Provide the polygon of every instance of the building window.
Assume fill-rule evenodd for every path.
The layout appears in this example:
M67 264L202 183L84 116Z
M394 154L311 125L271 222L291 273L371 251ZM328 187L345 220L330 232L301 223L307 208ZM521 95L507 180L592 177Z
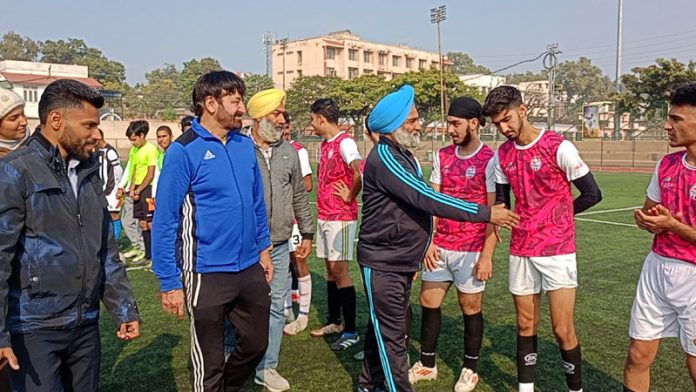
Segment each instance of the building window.
M419 59L419 69L425 70L427 67L427 60L425 60L421 59L420 61Z
M394 55L393 57L392 55L392 65L395 67L399 67L400 65L400 56L398 56Z
M336 55L337 55L338 49L332 47L328 47L330 48L327 48L327 59L335 59Z
M302 70L299 70L297 71L298 77L302 77Z
M281 75L283 75L283 73L284 72L280 71L276 74Z
M386 65L387 59L387 54L385 53L380 53L379 56L379 65Z
M406 57L406 67L410 69L413 68L414 59Z
M349 60L352 61L357 61L358 57L358 50L354 49L349 49Z
M25 87L23 91L24 100L27 102L38 102L38 92L36 88L29 88Z
M373 53L368 51L364 51L366 52L363 52L363 59L364 63L372 63L373 61Z
M302 55L302 51L297 51L297 65L300 66L302 65L303 58Z
M327 67L327 76L337 76L337 73L335 68L331 67Z
M373 74L374 72L373 70L369 69L363 69L363 74Z
M294 72L294 70L290 70L286 71L286 74L293 74Z
M348 69L349 73L349 79L354 79L358 77L358 68L352 68L352 67Z

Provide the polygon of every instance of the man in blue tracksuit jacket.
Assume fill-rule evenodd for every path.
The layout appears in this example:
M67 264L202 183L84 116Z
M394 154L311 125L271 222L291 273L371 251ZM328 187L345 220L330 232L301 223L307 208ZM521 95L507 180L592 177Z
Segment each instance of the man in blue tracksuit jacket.
M197 116L190 129L183 133L169 148L159 178L152 232L153 240L153 270L159 280L164 311L183 317L184 303L191 319L191 355L193 391L238 391L263 357L268 343L270 289L268 284L273 272L270 254L271 245L261 176L252 141L235 130L241 128L241 117L245 112L244 100L245 86L239 77L228 71L215 71L203 75L194 86L193 105ZM236 330L237 346L225 365L223 343L223 329L226 316Z

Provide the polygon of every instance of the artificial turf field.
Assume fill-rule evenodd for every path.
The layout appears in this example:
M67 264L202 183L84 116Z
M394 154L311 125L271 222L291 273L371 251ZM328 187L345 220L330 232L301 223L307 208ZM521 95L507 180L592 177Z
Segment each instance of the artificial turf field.
M604 200L577 220L577 246L579 285L576 309L576 326L583 351L584 391L620 391L623 367L628 341L627 331L632 300L643 259L650 249L652 236L633 225L632 208L643 204L650 175L641 174L595 173L596 178L604 194ZM102 391L189 391L189 323L165 314L160 307L157 281L150 272L135 269L128 273L139 303L142 320L141 338L125 344L116 338L113 325L105 312L101 320L102 342ZM314 284L309 329L296 336L283 338L278 372L290 382L292 391L355 391L361 363L352 358L360 347L342 352L332 352L328 344L337 337L311 338L308 331L322 323L326 309L325 267L323 262L313 257L309 260ZM478 366L481 381L475 391L516 391L515 346L516 333L514 307L507 286L507 234L495 253L493 278L488 283L485 293L483 311L485 322L484 342ZM458 376L463 355L463 323L455 294L450 292L443 306L442 332L439 340L437 363L439 378L435 381L417 383L415 391L451 391ZM544 299L539 335L539 358L536 374L537 391L567 391L557 348L551 329L547 306ZM684 364L684 354L676 338L664 341L652 372L653 391L690 391L693 387ZM418 298L420 284L417 280L413 286L412 298L413 320L410 350L411 363L417 360L420 346L420 308ZM357 265L353 264L352 273L358 295L357 329L363 335L367 322L367 307ZM263 391L250 380L244 391ZM430 178L426 167L425 178Z

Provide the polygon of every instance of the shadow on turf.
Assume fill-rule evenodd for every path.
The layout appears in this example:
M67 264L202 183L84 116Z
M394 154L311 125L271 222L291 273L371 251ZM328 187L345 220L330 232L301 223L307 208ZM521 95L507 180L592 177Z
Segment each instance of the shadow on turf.
M517 386L515 363L516 359L516 337L517 331L515 325L496 325L485 321L484 338L484 344L478 364L478 371L483 381L495 391L516 390ZM560 355L557 343L553 340L540 338L538 342L539 354L539 360L536 371L536 380L539 389L545 391L560 391L567 390L565 379L560 360ZM442 331L438 344L438 360L445 363L453 372L452 386L461 369L463 358L463 344L464 328L462 318L449 317L443 314L442 323ZM615 391L623 389L621 382L584 360L582 366L584 389L592 391ZM410 348L411 362L418 361L419 352L413 342L420 344L420 306L412 304L414 319L412 323L412 343ZM496 363L494 356L503 356L507 362L511 364L513 370L500 368ZM423 388L428 384L424 381Z
M102 355L101 374L102 378L100 391L135 391L139 390L168 391L177 391L176 379L170 366L162 366L163 363L172 364L172 352L182 337L167 333L156 336L152 342L138 351L124 358L118 359L128 343L121 341L113 334L108 338L102 337Z

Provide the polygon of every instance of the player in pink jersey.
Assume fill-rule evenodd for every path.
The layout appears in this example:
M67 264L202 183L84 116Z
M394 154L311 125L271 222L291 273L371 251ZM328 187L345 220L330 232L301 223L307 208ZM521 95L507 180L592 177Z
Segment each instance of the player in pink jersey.
M497 200L510 205L510 188L515 196L515 212L520 215L520 224L512 230L509 266L509 289L513 295L517 317L517 360L519 392L534 391L535 369L537 358L537 330L540 316L541 290L547 292L553 331L560 348L567 384L570 391L582 391L581 362L581 349L575 333L574 315L577 281L574 216L601 201L601 192L587 166L572 143L550 130L541 130L533 127L527 118L527 109L518 90L510 85L493 89L486 99L483 114L489 116L496 127L508 140L499 147L494 160ZM573 201L570 182L580 191L580 196Z
M289 241L291 266L290 264L288 291L286 296L285 309L286 318L292 321L284 327L284 333L291 336L303 331L307 328L309 309L311 304L312 286L312 282L310 273L306 258L300 258L296 257L295 250L301 243L302 237L297 222L294 223L292 236ZM285 120L285 126L283 130L283 136L286 141L297 150L306 192L311 192L313 186L312 179L312 171L307 150L299 143L291 139L291 119L287 112L284 112ZM291 288L294 282L297 286L299 301L299 314L296 320L292 308L293 293Z
M468 392L473 390L478 383L477 364L483 336L482 298L486 280L492 276L492 258L497 239L492 225L484 223L461 222L443 218L434 218L436 231L425 257L420 296L422 310L421 325L421 358L409 370L409 380L413 383L423 380L432 380L437 378L435 355L441 324L441 305L453 282L456 288L465 326L464 343L464 363L458 380L454 388L455 392ZM495 185L493 177L493 150L479 140L479 126L485 124L481 111L481 105L472 97L460 97L451 102L448 112L448 128L453 144L440 149L434 159L430 180L432 186L435 190L454 197L479 204L493 205L495 201Z
M696 84L690 84L676 89L670 100L670 108L664 129L668 132L670 147L685 147L685 150L667 155L658 163L647 192L647 196L643 208L635 211L634 215L637 226L655 234L652 250L645 259L638 283L636 297L632 307L629 333L631 340L624 372L624 391L642 392L650 390L650 370L662 338L678 337L686 354L686 363L696 391L696 212Z
M349 273L348 262L353 259L354 242L357 228L358 209L356 199L362 188L360 169L362 160L355 141L346 133L341 131L338 125L339 107L333 99L319 99L311 105L312 126L317 134L323 138L318 169L317 196L318 219L317 242L317 257L325 259L327 271L327 287L328 313L327 322L321 327L312 331L311 336L318 337L341 332L341 337L330 346L334 350L344 350L359 342L355 324L356 310L356 295L354 285ZM341 190L347 186L351 188L346 196Z

